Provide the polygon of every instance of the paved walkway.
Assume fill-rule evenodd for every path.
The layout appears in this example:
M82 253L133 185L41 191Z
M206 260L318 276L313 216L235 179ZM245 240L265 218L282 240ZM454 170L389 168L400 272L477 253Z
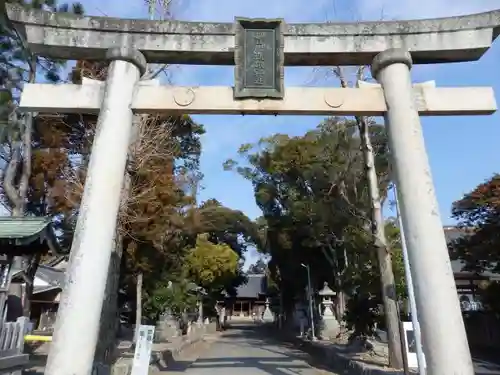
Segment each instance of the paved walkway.
M309 364L307 355L284 344L274 340L263 333L257 326L234 326L214 342L210 343L195 361L184 366L180 363L171 367L161 374L210 375L319 375L332 373L322 370L316 369Z

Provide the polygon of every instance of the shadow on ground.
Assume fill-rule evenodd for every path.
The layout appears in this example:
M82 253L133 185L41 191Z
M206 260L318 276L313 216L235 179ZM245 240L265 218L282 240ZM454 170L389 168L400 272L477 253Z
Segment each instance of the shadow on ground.
M301 374L303 369L307 369L311 367L299 363L294 364L292 359L280 357L268 357L264 359L248 357L234 357L232 358L224 358L202 359L195 362L190 368L195 369L219 369L226 368L236 372L241 371L246 368L251 369L260 370L270 375L289 375L290 373Z
M205 360L200 360L193 364L193 368L222 368L224 367L237 369L240 368L252 368L259 369L266 372L271 375L282 375L292 373L300 373L300 369L307 366L293 363L295 358L302 361L315 368L340 375L346 375L351 373L348 369L338 368L332 369L332 367L324 364L322 351L313 346L305 344L301 341L286 340L284 337L280 337L278 332L274 329L267 326L259 326L248 324L233 324L229 330L222 336L221 341L225 341L230 342L241 338L243 345L257 346L264 350L279 355L279 357L274 358L253 358L249 357L235 358L221 358ZM500 375L500 365L475 358L474 363L475 375ZM369 365L381 365L376 361L372 361L368 359L357 359L357 362L361 362Z
M30 353L30 368L24 370L22 374L25 375L43 375L44 373L44 368L47 361L48 354L38 354Z
M172 360L167 370L170 372L182 372L189 368L193 370L197 369L202 370L213 370L209 373L217 373L217 369L221 370L232 371L235 373L245 373L244 369L252 369L259 370L270 375L280 375L303 374L305 369L309 369L312 367L328 372L328 368L317 361L313 357L291 344L272 336L276 332L265 326L260 326L250 323L240 324L232 323L229 329L225 331L217 341L218 344L229 344L236 345L240 348L249 347L257 348L268 353L265 357L240 356L232 357L210 358L200 358L195 361L187 362Z
M161 353L159 362L153 364L158 370L173 373L184 373L188 368L195 369L206 369L217 374L217 369L221 369L221 374L232 370L235 374L245 373L245 369L254 369L272 375L304 374L305 370L311 367L331 374L333 370L323 363L320 352L315 352L314 347L298 342L289 342L278 336L277 331L267 326L248 322L242 323L231 322L229 328L223 332L217 342L231 344L237 343L238 347L255 347L270 354L264 357L243 356L215 358L201 358L194 360L175 359L169 351ZM500 366L485 361L475 360L476 375L500 375ZM37 364L44 364L46 360L46 355L31 354L31 362ZM29 369L22 373L25 375L43 375L43 370ZM350 373L347 369L335 369L335 375L346 375ZM365 363L370 364L370 360L358 360ZM95 371L92 375L101 375ZM161 365L168 362L168 366Z

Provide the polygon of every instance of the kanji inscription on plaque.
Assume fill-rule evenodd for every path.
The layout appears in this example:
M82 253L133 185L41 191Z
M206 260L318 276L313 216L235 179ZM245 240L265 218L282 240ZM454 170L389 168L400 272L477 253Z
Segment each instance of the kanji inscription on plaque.
M282 99L284 95L283 73L284 69L283 36L284 22L280 20L236 18L235 79L235 88L234 93L235 99L256 98Z

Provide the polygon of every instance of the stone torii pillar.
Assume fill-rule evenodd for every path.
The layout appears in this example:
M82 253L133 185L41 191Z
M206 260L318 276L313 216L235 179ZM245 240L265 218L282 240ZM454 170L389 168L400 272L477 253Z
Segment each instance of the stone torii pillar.
M100 319L116 223L120 202L120 192L123 184L133 117L131 106L136 85L146 68L146 60L138 50L123 47L108 50L106 57L111 61L107 78L90 159L81 206L71 250L69 271L66 277L65 289L60 304L52 343L45 372L46 375L87 375L91 373L95 349L98 338Z
M410 263L415 286L416 299L423 338L423 344L427 365L427 374L432 375L450 374L459 375L474 375L474 370L463 320L443 229L420 122L413 95L410 71L413 59L408 51L401 49L390 49L378 54L374 59L371 67L372 75L380 83L383 88L387 109L385 116L386 126L398 190L400 194L400 207L406 238Z

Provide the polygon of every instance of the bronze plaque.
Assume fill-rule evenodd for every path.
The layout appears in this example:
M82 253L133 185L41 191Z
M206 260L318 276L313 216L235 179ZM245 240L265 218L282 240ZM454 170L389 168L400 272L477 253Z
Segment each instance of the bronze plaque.
M284 84L283 80L284 66L284 39L283 35L284 23L281 19L256 19L236 18L235 49L235 84L234 95L235 99L263 99L267 98L280 99L284 98Z

